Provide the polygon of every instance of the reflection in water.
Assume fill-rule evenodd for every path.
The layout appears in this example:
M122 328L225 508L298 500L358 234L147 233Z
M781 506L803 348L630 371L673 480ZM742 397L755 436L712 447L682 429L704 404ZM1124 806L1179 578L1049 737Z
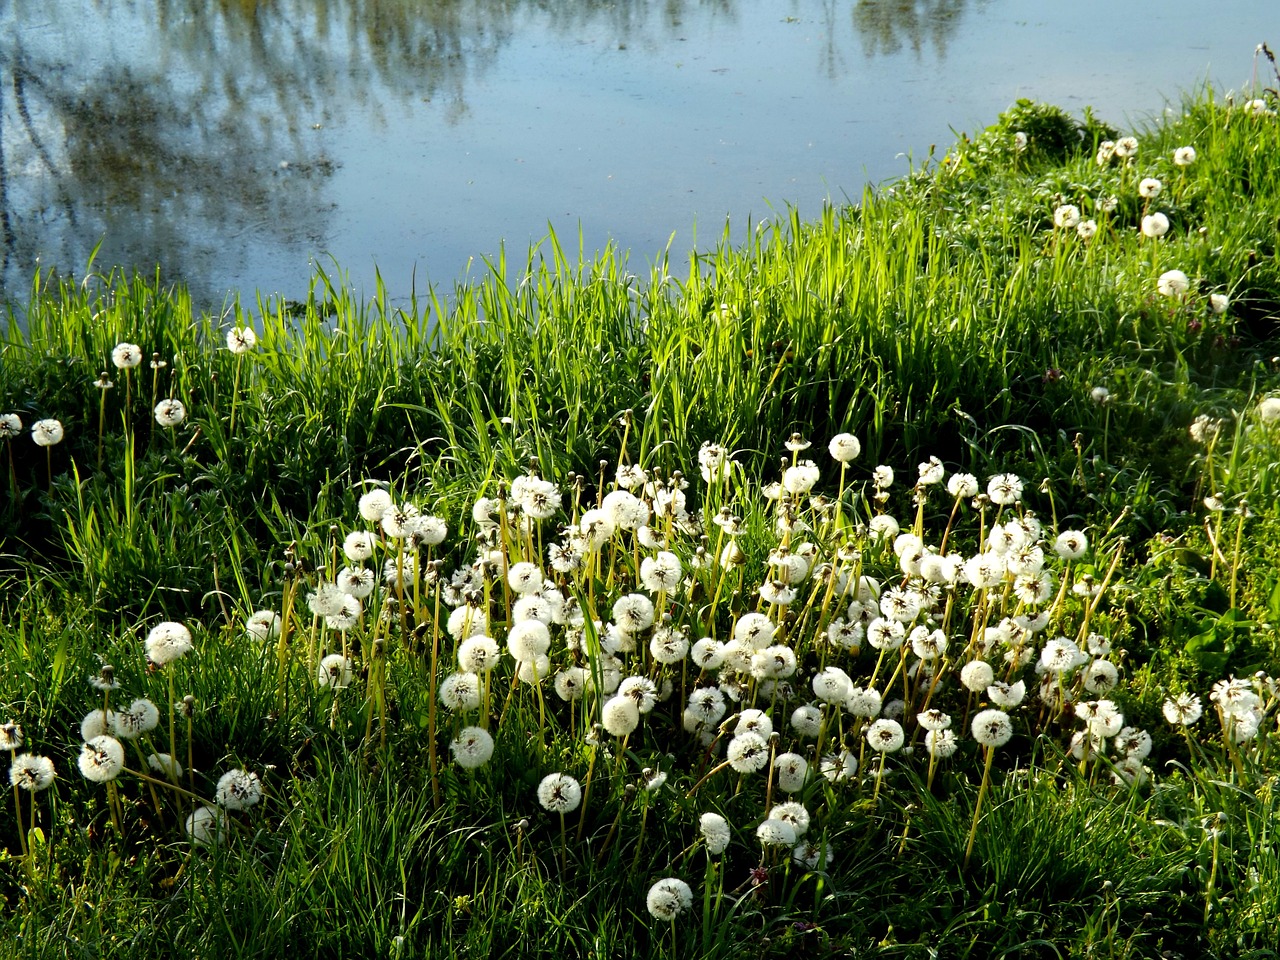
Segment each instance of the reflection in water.
M868 58L878 55L893 55L908 45L918 58L923 54L926 43L931 45L935 54L941 59L946 57L948 43L962 20L968 0L857 0L852 11L853 26L861 37L864 53Z
M857 180L886 177L901 169L893 154L1003 108L1024 81L1050 99L1062 88L1036 80L1067 76L1075 94L1081 72L1075 61L1047 63L1048 55L1071 44L1042 42L1055 29L1012 19L1023 14L987 0L5 0L0 5L0 291L21 299L37 261L79 271L101 238L100 267L122 263L188 282L201 303L218 303L229 284L304 292L308 256L375 259L411 279L420 264L445 276L505 239L515 251L551 221L561 231L585 230L588 253L610 235L643 257L695 222L745 221L788 203L810 211ZM1195 21L1197 32L1222 25L1193 18L1195 0L1173 0L1181 15L1155 24L1123 10L1103 25L1112 0L1081 0L1055 28L1088 35ZM1117 61L1092 79L1092 88L1129 98L1137 84L1175 86L1201 67L1199 45L1191 58L1163 58L1163 73ZM905 120L897 85L924 91L933 75L945 73L950 100L917 96ZM1152 38L1165 49L1186 47L1185 30ZM988 52L1023 51L998 70ZM1222 31L1216 42L1228 51L1241 31ZM1259 10L1273 0L1241 0Z
M327 150L325 130L357 111L371 138L396 136L389 109L431 104L453 125L468 118L467 85L486 72L520 28L521 17L536 16L566 38L590 28L613 33L619 46L656 47L676 35L689 12L732 20L734 0L575 0L252 0L12 0L0 17L0 287L19 295L37 261L82 267L99 238L107 238L98 263L152 264L197 286L214 263L242 262L259 249L282 245L320 246L331 225L323 185L343 159Z

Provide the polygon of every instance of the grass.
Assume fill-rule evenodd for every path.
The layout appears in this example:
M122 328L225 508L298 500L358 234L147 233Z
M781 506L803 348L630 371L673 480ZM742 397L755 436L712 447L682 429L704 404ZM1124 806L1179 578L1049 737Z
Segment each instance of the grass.
M497 259L484 279L394 310L382 295L357 303L336 277L318 273L306 301L234 303L221 315L196 315L183 291L111 270L77 279L43 271L0 342L0 412L19 415L24 432L0 443L0 712L58 772L49 790L15 793L0 815L0 920L13 957L153 955L586 956L1274 956L1268 925L1280 909L1274 838L1280 516L1274 504L1280 258L1276 254L1280 135L1274 90L1256 108L1202 91L1138 136L1134 160L1094 160L1115 129L1023 102L941 160L812 223L787 215L701 256L678 278L666 262L639 279L615 250L584 263L551 236L520 265ZM454 670L464 610L506 641L515 598L501 568L525 561L556 582L555 603L584 611L588 625L551 624L548 660L522 681L505 655L473 702L450 709L440 682ZM81 718L103 700L104 663L113 710L149 697L161 719L138 743L183 762L178 784L122 773L109 788L80 776ZM777 775L719 767L740 713L754 704L772 720L759 749L809 758L798 793L819 859L808 865L755 836L783 795ZM1015 517L1042 547L1051 589L1031 602L1003 571L991 587L925 582L911 557L919 546L975 557ZM912 645L832 644L861 575L909 591L907 625L942 631L947 653L929 661ZM584 529L624 463L648 470L651 533L616 532L591 550L561 528ZM442 543L374 535L368 562L342 557L347 534L369 528L361 497L377 488L446 522ZM985 752L967 721L1001 694L964 686L960 668L979 659L1026 688L979 802ZM729 635L752 610L770 616L770 653L706 669L661 647ZM878 691L875 711L825 706L816 740L789 722L821 668ZM916 465L935 455L946 474L1018 474L1023 491L1007 506L916 482ZM309 606L342 565L364 563L377 583L348 627ZM672 689L625 733L600 690L613 670ZM1100 699L1150 737L1149 754L1127 754L1113 730L1082 746L1085 719ZM185 623L197 650L167 667L147 660L143 642L161 620ZM604 625L624 594L644 593L666 617L629 640ZM928 704L951 715L959 749L932 763L915 715ZM674 923L649 915L645 895L662 876L686 881L692 900ZM533 473L554 485L558 508L473 513L478 496L516 504ZM743 698L700 729L683 715L690 691L716 685ZM537 803L544 775L569 773L586 794L563 820ZM449 745L465 726L494 735L493 759L472 770L454 763ZM242 810L215 798L222 775L240 768L257 776L262 798ZM864 734L897 699L905 748L878 755ZM1057 636L1089 651L1045 685L1034 667ZM1202 697L1204 717L1186 729L1163 718L1164 702L1184 692ZM184 825L199 801L222 826L218 843L195 844ZM704 812L726 817L732 840L713 855L697 829ZM659 586L641 567L668 550L680 558L680 582ZM843 471L824 444L847 430L863 450ZM27 434L42 417L61 421L66 439L42 449ZM1079 559L1054 552L1056 534L1075 529L1090 543ZM349 686L316 679L324 653L351 668ZM793 598L772 584L794 554L805 558ZM162 428L151 411L165 397L186 406L182 424ZM1097 227L1091 239L1054 221L1067 204ZM144 361L125 371L109 360L118 342L138 344ZM558 542L581 554L578 568L556 572L547 548ZM256 610L279 614L281 635L245 631ZM1189 277L1185 295L1163 296L1156 283L1170 269ZM1171 223L1163 238L1144 238L1141 217L1158 209ZM570 702L554 690L570 667L587 690ZM1046 617L1030 637L1001 621L1039 611ZM256 331L248 353L226 349L229 329ZM885 515L921 542L876 536ZM717 443L733 467L699 478ZM810 497L796 464L812 457L820 473ZM1214 683L1262 672L1227 699ZM1116 667L1115 686L1090 680L1099 659ZM897 468L893 486L872 482L876 463ZM1163 182L1154 200L1137 192L1147 176ZM1198 151L1190 167L1171 159L1186 144ZM844 748L858 773L836 777ZM800 492L769 499L775 481Z

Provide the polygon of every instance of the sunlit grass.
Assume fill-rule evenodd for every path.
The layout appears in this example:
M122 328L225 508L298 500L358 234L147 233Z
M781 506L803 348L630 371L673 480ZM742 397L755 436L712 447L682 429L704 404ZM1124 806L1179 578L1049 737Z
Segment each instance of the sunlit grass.
M614 251L584 264L551 237L518 266L499 258L485 278L399 309L354 299L337 278L318 274L305 302L233 302L220 316L195 315L184 292L110 272L78 281L43 272L0 346L0 410L23 423L0 447L5 494L0 547L0 721L21 723L25 750L51 757L58 779L1 807L3 927L21 956L280 955L304 942L315 956L858 954L988 956L1019 949L1041 955L1265 955L1280 893L1274 851L1279 514L1273 501L1279 443L1275 333L1280 287L1273 218L1280 203L1280 127L1272 115L1204 93L1139 136L1133 160L1094 158L1116 131L1026 103L931 167L808 224L793 215L760 226L751 239L636 278ZM499 646L527 610L504 570L523 562L552 584L541 601L580 610L586 623L551 623L549 647L520 666L506 654L463 707L441 683L456 670L463 620L484 614ZM124 751L124 767L145 773L147 752L172 752L184 773L90 783L76 769L86 712L153 700L160 723ZM647 531L593 536L594 510L618 491L622 466L642 469ZM707 636L724 643L751 612L770 618L762 650L706 668L678 650ZM1000 539L1045 556L1042 586L965 565ZM420 536L361 512L371 490L439 518L448 534ZM348 619L314 599L344 566L364 565L376 583ZM197 649L165 666L143 644L161 620L188 624ZM820 697L813 678L837 667L860 692L819 707L812 735L791 714ZM668 876L689 884L693 899L674 923L645 908L652 883ZM656 704L632 722L609 690L613 673L654 683ZM563 816L538 804L538 783L554 772L574 777L583 795ZM659 618L629 634L607 626L625 594L647 596ZM992 706L1009 712L1014 736L990 748L975 742L970 720ZM492 759L463 767L450 747L465 726L493 735ZM931 758L919 712L949 714L956 753ZM258 778L263 796L238 810L218 784L236 769ZM721 714L699 726L685 714L695 689L729 691ZM897 602L904 636L887 640L858 578L874 578L878 612ZM766 843L803 812L813 856ZM1166 700L1198 695L1205 715L1189 727L1165 719ZM702 813L724 815L732 837L713 855L698 830ZM842 467L825 449L843 431L860 438L861 454ZM66 438L39 448L28 433L38 419L60 420ZM534 474L556 495L542 520L525 501ZM785 752L808 761L792 786L767 762ZM159 425L152 408L171 397L186 409L180 423ZM141 347L141 364L117 369L110 357L122 341ZM184 825L202 803L219 829L196 837ZM1022 696L973 681L988 660L993 681L1024 682ZM776 734L753 744L735 727L759 724L762 710ZM262 609L279 615L280 634L244 627ZM370 531L368 559L346 554L347 534ZM1140 222L1166 211L1168 233L1144 238ZM247 327L257 341L231 351L227 332ZM952 493L945 481L970 472L978 490ZM1169 270L1186 274L1187 290L1159 291ZM1163 182L1156 198L1137 193L1146 176ZM1054 548L1068 530L1088 546Z

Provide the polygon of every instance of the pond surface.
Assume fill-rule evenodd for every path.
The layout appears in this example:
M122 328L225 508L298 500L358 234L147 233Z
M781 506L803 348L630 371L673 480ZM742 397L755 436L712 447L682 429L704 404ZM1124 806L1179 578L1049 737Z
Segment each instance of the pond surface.
M1077 113L1087 104L1120 127L1156 114L1206 80L1221 90L1251 83L1256 44L1280 40L1275 0L1168 0L1141 4L1090 0L487 0L0 0L0 283L6 296L23 298L37 263L79 275L100 240L97 268L118 263L189 283L198 301L216 306L230 290L304 296L314 265L340 266L358 292L373 293L376 265L393 299L479 271L502 245L519 264L551 225L569 252L616 243L640 274L667 248L676 274L692 249L794 205L807 218L907 169L908 161L988 123L1018 96L1053 101Z

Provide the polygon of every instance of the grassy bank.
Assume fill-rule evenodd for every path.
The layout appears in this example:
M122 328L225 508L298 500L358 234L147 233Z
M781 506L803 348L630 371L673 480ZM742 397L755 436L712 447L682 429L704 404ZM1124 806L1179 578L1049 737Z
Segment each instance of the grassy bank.
M680 270L638 278L612 253L582 264L549 239L522 264L494 263L486 279L400 310L359 301L322 275L305 302L238 302L221 316L194 315L185 294L130 277L42 275L0 349L3 480L0 555L0 721L18 780L0 818L2 925L15 956L280 956L589 956L1271 956L1280 889L1275 843L1280 527L1274 479L1280 444L1279 124L1274 90L1256 98L1189 97L1180 113L1132 134L1025 102L933 164L812 223L782 218Z

